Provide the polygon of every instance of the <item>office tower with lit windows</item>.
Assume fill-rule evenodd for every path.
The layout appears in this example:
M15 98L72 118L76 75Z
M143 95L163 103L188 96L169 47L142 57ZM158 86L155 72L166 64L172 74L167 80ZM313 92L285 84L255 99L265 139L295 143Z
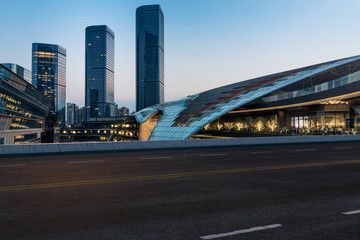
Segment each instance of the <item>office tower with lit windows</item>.
M52 44L36 43L32 43L32 84L40 90L43 94L49 98L52 106L51 111L58 113L58 122L61 126L65 125L66 92L66 49L58 45Z
M136 13L136 112L147 107L164 102L164 16L162 11L160 5L147 5L137 8Z
M11 63L2 63L2 65L10 70L16 74L20 77L26 80L27 82L32 83L32 76L31 71L17 64Z
M99 25L95 26L90 26L86 28L85 45L85 65L85 76L85 110L86 108L85 119L87 120L91 118L106 117L110 117L114 116L114 33L107 25Z

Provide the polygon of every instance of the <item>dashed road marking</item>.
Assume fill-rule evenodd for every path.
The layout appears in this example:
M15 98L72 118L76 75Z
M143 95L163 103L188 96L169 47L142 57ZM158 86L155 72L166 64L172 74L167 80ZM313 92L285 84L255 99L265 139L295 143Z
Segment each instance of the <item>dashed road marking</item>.
M84 163L91 163L98 162L102 162L105 160L89 160L85 161L75 161L67 162L71 164Z
M154 159L166 159L171 157L169 156L158 156L156 157L147 157L139 158L139 160L143 160Z
M352 147L338 147L336 148L332 148L336 150L348 149L352 149Z
M201 157L218 156L224 156L228 154L223 153L219 153L217 154L209 154L199 155Z
M343 214L348 215L360 214L360 210L353 210L355 211L343 212Z
M309 151L314 151L317 149L297 149L299 150L294 150L298 152Z
M283 226L280 224L271 224L273 225L269 225L263 226L255 227L247 229L237 230L231 232L216 234L215 234L204 236L199 237L202 239L213 239L225 237L234 235L246 233L258 231L264 230L271 229Z
M15 167L22 166L26 166L26 164L12 164L10 165L0 165L0 167Z
M261 154L268 153L272 153L275 151L260 151L258 152L251 152L251 154Z

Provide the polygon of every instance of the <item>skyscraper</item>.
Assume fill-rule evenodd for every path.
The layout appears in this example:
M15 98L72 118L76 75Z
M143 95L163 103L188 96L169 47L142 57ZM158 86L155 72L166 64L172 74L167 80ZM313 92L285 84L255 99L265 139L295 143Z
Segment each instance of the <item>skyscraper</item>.
M164 102L164 16L162 11L160 5L147 5L137 8L136 13L136 111L138 111L149 106Z
M66 93L66 49L58 45L51 44L37 43L32 43L32 84L37 87L40 91L50 99L52 106L51 111L58 113L58 123L64 127L65 121Z
M85 50L86 54L85 58L86 65L85 107L86 111L85 116L86 119L98 117L109 117L114 116L114 33L110 28L105 25L100 25L98 26L90 26L86 28L86 37L85 41L86 45Z
M27 82L32 83L32 76L31 71L17 64L11 63L2 63L3 67L4 66L19 76L27 81Z

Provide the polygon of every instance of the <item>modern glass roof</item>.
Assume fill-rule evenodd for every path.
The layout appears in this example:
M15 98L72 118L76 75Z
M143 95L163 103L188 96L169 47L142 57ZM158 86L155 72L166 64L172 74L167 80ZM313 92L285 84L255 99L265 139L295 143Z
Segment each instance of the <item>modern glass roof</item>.
M148 140L165 140L186 139L190 137L204 126L230 111L240 107L249 102L273 92L296 82L339 66L360 60L360 55L348 58L342 59L301 68L274 74L236 83L209 90L204 92L186 97L180 100L152 106L135 113L135 118L139 123L143 123L157 111L162 110L163 114Z

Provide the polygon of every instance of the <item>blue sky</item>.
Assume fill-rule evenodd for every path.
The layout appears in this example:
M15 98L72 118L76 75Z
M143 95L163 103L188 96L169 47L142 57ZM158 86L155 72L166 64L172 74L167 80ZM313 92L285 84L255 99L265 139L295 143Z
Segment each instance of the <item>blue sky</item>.
M0 34L0 62L14 62L31 70L31 44L36 41L61 45L67 49L67 102L74 102L80 105L84 105L85 71L85 30L86 26L106 24L115 32L115 101L122 106L127 106L134 111L135 101L135 11L138 6L149 4L161 4L165 17L165 100L170 101L223 85L232 83L285 70L360 54L360 34L358 30L360 26L360 1L356 0L227 0L162 0L158 1L142 0L21 0L0 0L1 11L0 20L2 24Z

